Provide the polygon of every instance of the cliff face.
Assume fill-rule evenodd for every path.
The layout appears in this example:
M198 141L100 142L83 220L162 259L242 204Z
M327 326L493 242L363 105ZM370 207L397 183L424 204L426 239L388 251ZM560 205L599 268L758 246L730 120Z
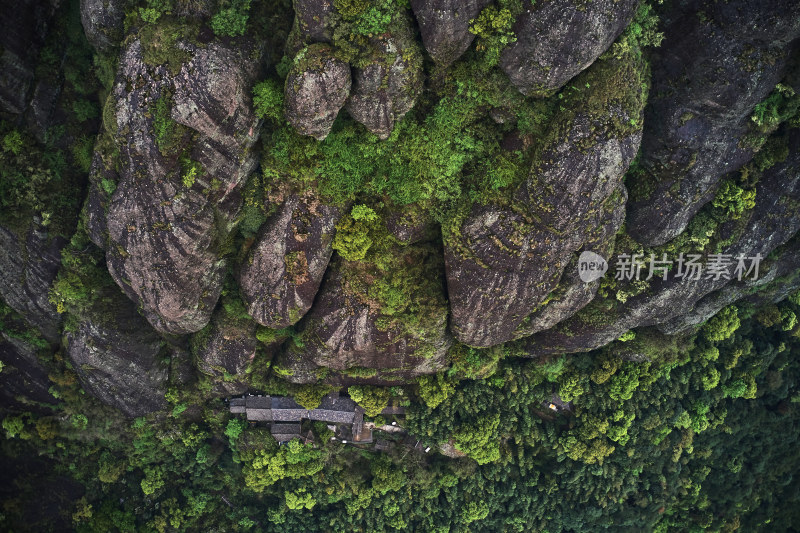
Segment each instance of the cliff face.
M686 0L656 9L644 2L551 0L528 5L467 0L366 3L295 0L291 32L254 23L289 16L278 5L252 9L250 22L239 28L220 24L211 3L179 3L174 10L134 9L124 2L84 0L78 13L87 41L68 49L63 58L83 58L78 74L61 65L47 75L35 68L48 41L58 2L3 14L2 62L8 74L0 83L5 170L0 223L0 296L5 304L69 357L85 390L132 417L163 408L166 389L200 377L214 396L260 389L275 375L295 384L397 384L449 368L468 350L484 365L501 350L528 357L594 350L636 328L655 327L664 335L687 335L725 306L775 303L797 290L800 217L799 6L792 2ZM649 258L676 260L681 255L763 258L758 278L647 276ZM44 374L30 350L5 339L0 346L27 376L12 387L44 402ZM608 260L606 276L581 279L579 256L590 251ZM615 279L617 260L624 255L641 257L641 279ZM62 161L40 155L60 149ZM104 79L80 83L105 71Z
M135 303L140 304L147 319L161 332L182 334L198 331L208 322L220 292L226 264L223 247L241 206L240 190L257 161L251 150L260 133L248 90L259 68L260 48L245 41L234 47L211 42L203 46L178 41L172 42L168 64L148 64L150 54L162 51L148 50L147 36L131 35L121 54L120 67L112 94L114 140L119 151L120 179L109 201L106 217L108 234L107 259L111 275Z
M634 183L628 218L631 235L644 244L660 245L679 235L702 206L712 200L724 175L737 170L753 158L762 141L752 134L754 110L785 76L787 63L796 49L794 42L800 35L800 5L774 2L701 3L696 8L677 13L665 28L665 40L653 63L653 94L645 120L643 156L641 161L644 171ZM701 17L695 10L701 7L706 15Z

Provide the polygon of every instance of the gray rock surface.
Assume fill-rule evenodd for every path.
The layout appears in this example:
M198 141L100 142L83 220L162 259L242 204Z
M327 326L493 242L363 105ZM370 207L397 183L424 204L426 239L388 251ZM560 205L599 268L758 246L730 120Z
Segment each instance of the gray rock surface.
M572 0L550 0L535 3L517 18L512 28L517 40L504 49L501 54L500 65L513 84L525 95L544 95L556 90L589 66L604 52L608 49L616 38L627 26L635 14L640 0L595 0L588 2L579 2Z
M412 0L411 5L414 15L419 26L423 44L434 61L447 67L458 59L469 47L475 36L469 30L469 22L478 16L482 9L491 4L491 0Z
M47 228L41 225L41 219L35 216L26 235L22 238L13 231L0 226L0 297L13 309L22 315L26 320L39 329L44 337L52 343L56 343L60 337L60 329L61 319L54 306L49 300L49 291L61 265L61 250L68 242L60 236L51 237L48 233Z
M35 402L47 404L56 404L57 400L48 392L52 384L49 379L47 370L38 359L36 347L21 339L13 337L4 331L0 336L0 359L4 364L0 377L0 404L4 408L12 407L17 409L38 411L42 408L29 405L28 402Z
M400 302L393 303L400 308L389 309L369 288L376 283L393 283L392 274L381 274L375 267L365 263L345 261L337 256L331 263L313 308L300 324L301 345L292 344L279 363L290 370L287 379L294 382L310 382L316 380L322 366L337 372L340 376L323 374L330 383L341 383L341 376L348 376L348 368L373 369L368 378L370 383L394 383L441 370L445 365L445 354L453 342L447 331L447 307L441 280L431 279L432 272L441 271L440 259L428 245L411 245L393 250L392 264L415 266L420 270L410 276L420 284ZM422 270L428 273L428 278L420 279ZM398 268L397 275L403 275Z
M342 216L339 209L321 202L310 189L302 195L291 195L261 229L260 235L242 266L239 277L240 289L249 314L259 323L268 327L278 329L294 324L310 309L318 290L332 253L332 243L336 224Z
M36 0L20 0L12 5L7 5L0 9L0 26L3 30L0 34L0 70L3 74L0 78L0 110L6 118L21 115L26 109L31 95L39 53L45 41L52 17L60 3L59 0L42 1Z
M121 0L80 0L81 21L88 41L98 50L106 50L118 44L122 37L123 31L123 22L125 15L125 2Z
M622 179L638 149L642 133L634 124L640 124L644 97L642 64L629 57L625 60L610 59L596 65L575 83L580 90L571 94L542 146L528 178L517 190L511 205L473 205L470 212L445 236L445 257L451 313L451 328L458 341L471 346L486 347L517 338L540 326L527 324L528 315L536 313L559 283L562 273L574 254L585 246L599 245L614 235L622 222L625 197ZM575 302L565 304L561 295L559 305L565 306L558 314L569 314L586 304L587 294L574 294ZM610 84L615 92L611 100L603 101ZM543 318L536 319L545 324L559 317Z
M223 311L215 315L210 325L207 335L200 334L195 349L195 359L197 367L200 371L214 378L216 393L223 395L235 395L244 393L248 388L246 371L256 356L257 348L259 344L255 336L256 330L256 324L250 320L233 318Z
M334 57L332 47L324 44L313 44L299 52L285 82L285 117L299 133L311 136L319 140L325 139L331 129L339 111L344 105L351 89L351 76L349 64Z
M702 206L712 199L722 176L741 167L753 157L756 146L745 138L752 126L751 115L754 107L768 95L782 78L787 58L793 49L788 43L800 35L800 4L771 0L760 2L738 0L724 3L698 2L691 11L675 18L665 29L666 38L654 63L652 96L645 119L642 166L645 170L630 188L631 198L627 225L631 235L645 245L661 245L678 235ZM700 17L696 11L702 8L705 17Z
M164 408L169 365L164 341L137 312L131 302L121 299L112 307L102 305L93 309L87 320L81 321L75 332L66 332L65 337L66 350L83 387L86 391L105 403L121 410L126 416L135 417Z
M407 112L412 109L423 88L422 60L420 47L414 39L409 21L405 19L396 23L394 28L384 36L373 37L370 41L372 48L373 62L362 68L355 68L352 92L346 104L346 109L352 117L381 139L388 138L395 126Z
M335 14L335 9L332 0L293 0L294 16L293 26L286 45L286 53L291 56L295 55L306 45L317 43L328 43L332 42L333 28L332 22Z
M240 190L257 161L252 148L259 134L259 122L253 113L250 91L259 71L261 49L244 39L228 44L211 43L202 48L182 41L175 45L188 57L175 75L166 65L147 65L140 39L132 38L124 50L114 88L116 139L121 161L119 183L110 200L106 221L110 238L106 256L112 276L134 302L141 306L146 317L159 331L180 334L198 331L206 325L220 293L226 263L223 245L241 206ZM194 166L194 179L183 179Z
M664 324L665 331L681 331L695 324L714 309L733 302L739 297L749 293L753 282L703 277L699 280L672 277L665 281L654 279L647 290L620 303L612 299L596 299L582 311L551 329L534 335L522 341L525 348L532 356L551 353L564 353L587 351L600 347L616 339L631 328ZM766 259L773 250L788 242L800 229L800 217L796 216L800 198L800 136L795 129L789 143L790 151L787 160L763 172L757 186L756 204L745 219L726 222L719 230L722 241L732 240L719 251L734 258L740 255L755 257L757 253ZM761 283L779 278L786 269L796 271L796 257L790 247L773 265L775 272L769 271L769 261L764 261L760 275ZM715 293L727 286L731 286L721 293ZM785 286L786 292L793 285Z

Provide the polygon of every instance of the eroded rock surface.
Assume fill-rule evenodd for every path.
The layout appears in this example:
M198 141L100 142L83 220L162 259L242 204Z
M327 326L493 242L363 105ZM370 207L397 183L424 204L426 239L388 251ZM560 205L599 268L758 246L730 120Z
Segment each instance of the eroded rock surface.
M332 20L336 11L332 0L293 0L294 15L295 15L292 29L287 44L287 53L291 56L295 55L306 45L317 43L331 43L333 31Z
M525 339L524 344L530 355L587 351L604 345L616 339L631 328L663 324L666 331L685 330L715 308L734 302L739 295L749 294L751 287L778 278L782 272L795 266L794 252L789 249L771 265L769 261L762 262L759 280L717 278L705 276L698 280L682 278L653 279L646 290L620 302L619 298L596 299L584 310L553 328ZM767 258L772 251L788 242L800 229L800 219L797 214L800 203L800 136L795 129L789 143L789 153L786 160L764 171L758 182L755 207L741 219L724 222L719 229L721 242L732 242L718 251L728 256L736 266L738 256ZM618 288L618 294L630 288L628 282ZM785 287L787 292L795 281Z
M639 4L639 0L596 0L588 2L577 2L573 0L552 0L544 2L537 2L518 17L512 28L517 40L501 52L500 65L513 84L525 95L544 95L556 90L589 66L606 50L631 21Z
M138 38L132 38L124 51L114 89L116 138L121 162L119 183L110 200L106 219L109 235L107 255L110 273L131 299L141 306L146 317L159 331L180 334L197 331L206 325L220 293L226 262L222 245L234 222L241 205L240 190L257 161L252 149L259 133L259 122L253 113L250 91L259 70L261 50L245 38L229 45L212 43L200 48L187 42L176 42L174 52L186 60L178 64L156 65L146 63L147 52Z
M0 226L0 296L7 304L40 330L47 340L53 343L59 340L61 319L54 306L49 300L49 291L61 265L61 250L68 241L62 237L49 235L46 227L41 225L41 218L35 216L24 240L15 232Z
M395 126L414 105L422 90L423 77L421 51L413 36L409 20L404 20L395 24L396 28L386 36L376 37L370 40L373 47L373 62L363 68L356 68L352 93L346 104L346 109L352 117L381 139L388 138Z
M0 110L9 115L21 115L27 107L34 81L38 55L45 40L52 17L60 3L59 0L42 1L34 0L22 0L11 5L6 4L0 12L0 28L4 28L0 35L0 70L3 74L0 78Z
M327 367L339 375L324 376L329 382L336 383L347 377L367 379L372 383L391 383L438 371L444 367L446 353L452 342L447 330L447 307L442 286L440 258L429 245L411 245L393 250L389 264L399 265L390 273L382 273L371 264L358 261L345 261L337 256L332 262L312 310L300 324L302 346L292 345L280 364L288 368L287 379L297 382L308 382L316 380L321 367ZM402 292L390 297L391 286ZM407 287L407 292L398 287Z
M325 139L330 131L339 111L344 105L351 89L351 75L349 65L343 61L334 57L332 48L328 45L314 44L300 51L296 57L285 83L285 117L299 133L311 136L319 140Z
M713 199L720 177L746 164L761 145L757 138L749 137L754 124L751 118L754 107L768 95L782 78L787 59L794 47L789 43L800 35L800 4L775 1L755 2L741 0L724 3L701 2L704 16L700 18L696 8L677 17L665 29L666 38L654 63L652 96L645 120L642 165L645 171L632 183L627 230L645 245L661 245L679 234L703 205Z
M247 259L242 266L239 278L242 295L249 313L258 323L271 328L279 329L296 323L311 307L332 254L332 243L336 224L342 215L337 207L323 204L311 190L304 194L290 196L262 228L258 240L253 246Z
M586 245L599 245L614 235L622 222L625 194L622 178L638 150L641 134L635 124L640 124L644 97L642 64L630 57L626 60L610 59L594 66L575 85L584 89L573 93L544 144L527 180L517 189L512 205L474 205L464 219L449 231L445 239L445 256L451 312L451 329L458 340L472 346L487 347L522 336L532 327L526 321L558 285L562 272L574 253ZM562 313L574 312L588 300L586 294L569 296L577 300L566 306ZM610 94L617 94L609 100L603 99Z
M46 404L56 404L57 400L48 392L53 383L49 380L47 370L37 358L37 348L24 340L12 337L5 332L0 337L0 358L4 365L0 377L0 396L4 408L13 407L18 409L39 411L40 407L32 407L26 402L38 402Z
M122 39L125 2L120 0L81 0L80 4L81 20L88 41L98 50L106 50L116 45Z
M89 319L81 321L76 331L65 333L65 343L67 352L85 390L105 403L119 409L126 415L131 417L140 416L164 408L169 365L165 342L136 311L129 301L121 300L111 307L104 305L97 307L88 315Z
M201 333L195 340L196 344L194 351L197 368L202 372L215 378L216 392L225 395L243 394L248 388L246 371L255 358L259 344L255 336L256 332L256 324L249 320L233 317L223 311L216 315L209 326L209 331Z
M423 44L434 61L445 66L452 64L466 51L476 36L469 31L469 22L478 16L482 9L491 4L491 0L411 0L411 6L420 29Z

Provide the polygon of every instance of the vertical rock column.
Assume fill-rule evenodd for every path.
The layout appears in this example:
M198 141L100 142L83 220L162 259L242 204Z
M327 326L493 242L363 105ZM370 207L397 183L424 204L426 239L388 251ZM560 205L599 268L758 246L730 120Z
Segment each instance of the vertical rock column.
M154 45L133 37L124 49L112 96L115 134L120 160L119 183L111 198L106 219L109 236L107 257L110 274L132 300L140 305L145 316L160 332L180 334L198 331L207 324L220 293L226 263L223 244L241 207L240 190L257 161L251 150L259 134L259 122L253 113L250 91L259 69L262 50L244 37L231 45L214 42L202 47L183 41L175 42L169 64L152 64L152 53L145 47Z

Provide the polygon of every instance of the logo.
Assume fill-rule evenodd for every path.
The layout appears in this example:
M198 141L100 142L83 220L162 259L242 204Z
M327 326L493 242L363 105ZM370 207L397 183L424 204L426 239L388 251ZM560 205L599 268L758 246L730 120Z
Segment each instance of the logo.
M583 282L588 283L598 280L608 271L608 263L603 257L596 253L589 251L585 251L581 253L578 261L579 277Z

